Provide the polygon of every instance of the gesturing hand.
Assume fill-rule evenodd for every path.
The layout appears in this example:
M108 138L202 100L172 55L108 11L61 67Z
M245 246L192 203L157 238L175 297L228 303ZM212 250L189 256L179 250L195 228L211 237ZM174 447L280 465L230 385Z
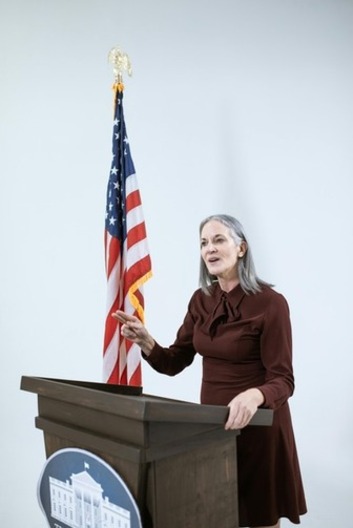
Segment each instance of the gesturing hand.
M142 323L137 317L127 314L119 310L113 313L112 312L112 317L122 323L121 330L121 334L126 338L139 345L144 352L148 355L154 346L155 342L148 332L145 327Z

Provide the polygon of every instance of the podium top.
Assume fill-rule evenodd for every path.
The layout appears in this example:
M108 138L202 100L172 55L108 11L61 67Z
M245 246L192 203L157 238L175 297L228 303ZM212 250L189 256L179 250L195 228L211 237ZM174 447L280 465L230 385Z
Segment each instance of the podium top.
M115 415L123 416L130 419L142 421L165 422L181 422L185 423L197 421L198 423L223 425L226 421L229 410L227 406L206 405L149 395L143 393L142 387L115 385L92 382L36 377L22 376L20 389L35 393L39 396L70 403L74 401L78 405ZM270 426L273 420L273 411L268 409L259 409L248 425Z

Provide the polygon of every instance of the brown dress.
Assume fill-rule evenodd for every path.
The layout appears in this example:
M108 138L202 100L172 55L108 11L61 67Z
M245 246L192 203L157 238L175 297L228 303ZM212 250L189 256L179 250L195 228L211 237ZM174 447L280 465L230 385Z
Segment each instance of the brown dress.
M294 391L294 380L292 367L291 332L288 306L284 296L265 286L261 293L246 295L239 285L229 293L223 292L216 283L210 296L198 289L191 298L186 316L173 345L166 349L156 344L147 360L155 370L173 376L191 364L196 353L203 357L203 374L201 392L201 404L226 405L240 392L255 387L263 393L265 400L263 406L274 410L274 421L271 427L245 427L238 437L238 473L240 526L272 526L282 517L286 517L296 524L300 523L299 515L306 513L306 506L289 409L287 401Z

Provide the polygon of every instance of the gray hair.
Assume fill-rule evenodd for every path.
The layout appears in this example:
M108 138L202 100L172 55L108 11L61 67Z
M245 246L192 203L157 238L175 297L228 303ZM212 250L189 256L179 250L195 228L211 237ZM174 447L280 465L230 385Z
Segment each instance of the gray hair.
M243 258L239 259L237 264L240 286L246 294L261 292L263 286L274 286L262 280L257 276L250 247L245 235L244 230L240 222L232 216L223 214L216 214L205 218L200 224L199 232L201 237L202 228L210 221L218 221L228 228L231 236L238 247L242 242L246 243L247 249ZM205 264L201 256L200 263L200 277L199 282L202 289L208 296L212 285L217 278L209 273Z

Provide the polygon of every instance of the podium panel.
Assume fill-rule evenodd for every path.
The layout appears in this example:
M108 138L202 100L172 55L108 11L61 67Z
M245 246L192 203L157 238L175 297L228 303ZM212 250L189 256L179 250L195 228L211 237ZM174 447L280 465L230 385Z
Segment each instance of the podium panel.
M210 528L238 528L236 441L239 431L224 431L224 425L228 412L228 407L196 404L143 394L141 388L87 382L23 376L20 389L36 393L38 397L38 415L35 420L35 426L43 431L47 458L62 448L76 447L92 452L104 460L117 471L129 488L138 505L144 528L196 528L201 525ZM272 421L272 411L260 409L252 419L251 425L270 425Z

